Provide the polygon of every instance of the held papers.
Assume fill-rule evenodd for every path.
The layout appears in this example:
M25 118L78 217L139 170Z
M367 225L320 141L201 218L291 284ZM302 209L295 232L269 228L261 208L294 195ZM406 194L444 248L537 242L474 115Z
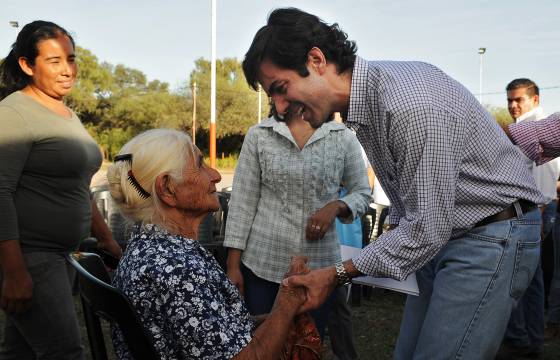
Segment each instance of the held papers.
M384 288L405 293L412 295L419 296L419 291L415 273L413 273L408 276L406 280L401 282L390 278L380 278L369 276L364 276L353 278L352 283L377 287ZM349 246L341 245L342 260L346 260L356 256L360 253L361 249L359 248Z

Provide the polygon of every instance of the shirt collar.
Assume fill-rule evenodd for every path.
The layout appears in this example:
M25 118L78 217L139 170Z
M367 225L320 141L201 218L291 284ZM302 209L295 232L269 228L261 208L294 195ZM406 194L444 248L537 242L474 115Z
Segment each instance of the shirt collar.
M267 119L260 122L257 126L264 128L272 128L273 131L281 135L289 140L293 143L296 144L290 131L288 127L284 122L278 121L272 117ZM338 131L346 129L345 125L332 120L324 123L314 133L307 143L306 146L328 135L332 131Z
M354 124L366 124L369 111L366 105L369 101L368 96L368 62L359 56L356 56L352 74L349 108L346 121L352 129Z
M516 119L516 123L518 123L531 118L537 119L540 115L543 115L544 111L542 107L541 106L537 106L530 111L526 112Z

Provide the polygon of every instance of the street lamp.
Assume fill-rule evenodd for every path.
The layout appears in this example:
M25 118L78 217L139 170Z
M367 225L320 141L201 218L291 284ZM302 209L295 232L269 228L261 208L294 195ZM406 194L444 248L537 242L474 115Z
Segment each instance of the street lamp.
M9 21L10 26L16 28L20 27L19 26L19 25L18 21Z
M486 51L486 48L482 47L481 46L478 50L478 52L480 56L479 75L479 101L482 105L482 85L483 65L483 55Z

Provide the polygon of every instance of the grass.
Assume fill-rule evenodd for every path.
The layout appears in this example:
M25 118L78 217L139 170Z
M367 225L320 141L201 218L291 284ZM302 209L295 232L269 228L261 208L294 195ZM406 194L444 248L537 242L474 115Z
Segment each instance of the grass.
M238 154L233 154L226 156L222 153L221 155L217 153L216 163L216 167L217 169L228 170L234 170L237 164L238 158ZM205 157L204 160L206 164L210 164L210 159L207 157Z
M403 308L405 300L405 296L399 293L377 289L373 289L369 298L362 298L360 306L352 306L355 342L360 359L377 360L391 359L398 333ZM560 359L560 341L545 344L544 351L544 360ZM76 308L80 321L82 336L87 352L87 359L91 359L86 330L84 324L80 301L77 295L75 299ZM104 322L103 327L110 360L116 359L112 350L112 345L109 335L109 329L108 324ZM325 360L334 360L335 358L329 350L330 344L327 336L325 343ZM4 313L0 311L0 324L4 324ZM0 335L3 339L3 326L0 326Z

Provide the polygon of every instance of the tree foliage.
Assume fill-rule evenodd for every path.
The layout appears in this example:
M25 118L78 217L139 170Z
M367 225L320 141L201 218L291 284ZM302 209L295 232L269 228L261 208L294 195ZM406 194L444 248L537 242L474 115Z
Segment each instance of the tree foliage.
M104 150L107 157L111 160L125 142L137 134L148 129L162 127L179 129L191 134L193 102L191 87L192 82L197 82L197 145L203 150L208 149L208 133L210 114L210 62L202 58L198 59L188 81L178 90L170 91L168 83L157 80L148 81L146 75L139 70L127 67L121 64L114 65L100 61L91 51L77 46L76 52L79 71L78 81L67 99L67 103L79 116L88 130ZM239 61L232 57L217 61L217 129L218 151L229 153L239 151L244 135L249 127L257 122L257 93L251 90L246 83ZM263 114L268 113L268 107L263 99Z
M217 137L222 138L246 133L249 127L258 122L258 94L248 86L242 70L241 63L234 58L227 58L216 61L216 85ZM190 75L190 84L197 83L197 118L204 119L210 119L210 62L200 57L195 63L195 68ZM267 102L261 99L262 103L261 116L267 114L269 110ZM202 129L208 129L209 121L201 121ZM263 91L264 99L267 98Z
M502 127L506 125L510 124L514 121L513 120L507 108L487 105L486 107L487 109L496 120Z

